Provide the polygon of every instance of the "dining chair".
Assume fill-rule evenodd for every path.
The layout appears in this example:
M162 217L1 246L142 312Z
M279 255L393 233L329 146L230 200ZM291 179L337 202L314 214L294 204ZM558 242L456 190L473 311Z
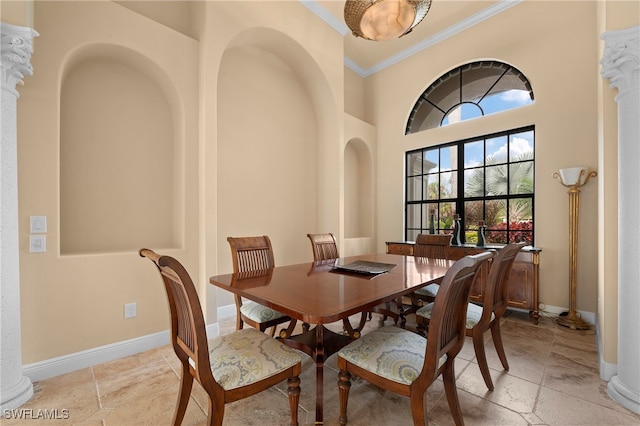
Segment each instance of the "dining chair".
M172 423L177 426L182 423L190 398L194 377L208 394L207 425L222 425L226 403L236 401L258 393L285 380L288 382L287 392L289 400L291 425L297 425L300 390L301 357L299 353L273 338L255 329L242 330L207 340L204 317L196 289L188 273L181 263L172 257L161 255L149 249L141 249L138 254L153 261L161 275L168 299L171 322L171 341L174 351L182 365L180 389Z
M491 335L496 351L504 369L508 371L509 367L502 341L500 321L507 308L509 274L518 253L527 243L513 243L500 249L492 260L482 297L482 307L470 302L467 310L466 325L466 335L472 337L476 359L485 383L489 390L495 390L489 371L484 343L484 335L487 330L491 330ZM424 329L429 327L432 320L434 305L430 303L416 311L416 320L418 324L418 332L424 332Z
M312 247L314 258L314 262L323 261L340 258L335 237L332 233L324 233L322 234L307 234L307 236L310 240Z
M414 257L419 261L422 259L450 259L450 244L452 235L446 234L419 234L416 238L414 246ZM432 302L438 290L439 283L432 283L415 291L411 294L412 304L416 309L424 304L423 302Z
M274 267L275 263L271 242L268 236L255 236L251 237L228 237L227 240L231 248L233 268L233 273L243 273L264 271ZM290 321L290 326L282 333L288 334L295 324L295 320L282 313L253 301L245 300L239 295L234 294L236 309L236 330L242 330L245 322L251 326L263 332L272 327L271 336L274 336L277 325Z
M414 425L424 425L426 420L424 405L424 396L429 386L441 375L443 380L447 401L456 425L463 425L463 420L457 393L454 368L456 357L464 344L465 336L465 319L471 287L480 266L494 255L489 252L484 252L476 255L464 257L454 263L449 269L442 280L440 289L434 303L432 321L427 338L402 328L391 326L384 326L364 335L341 349L338 353L339 378L338 382L340 405L339 423L343 425L347 423L347 406L352 376L357 376L378 387L410 398L410 404Z
M433 301L439 284L436 282L423 287L408 295L407 300L399 299L391 302L387 302L374 308L373 311L383 315L383 322L388 317L392 318L395 324L400 323L400 327L405 328L407 315L414 313L422 306L424 301ZM449 259L449 247L452 236L445 234L419 234L416 238L413 250L414 257L417 259Z
M452 236L451 234L419 234L416 238L414 246L414 257L421 257L443 259L448 259L449 257L450 244Z
M319 234L306 234L311 243L314 257L314 263L329 261L340 258L335 236L331 233L323 233ZM351 336L356 338L360 336L360 331L364 326L367 316L367 312L363 312L358 326L355 330L347 317L343 319L343 330ZM309 328L309 324L303 323L303 331L308 331Z

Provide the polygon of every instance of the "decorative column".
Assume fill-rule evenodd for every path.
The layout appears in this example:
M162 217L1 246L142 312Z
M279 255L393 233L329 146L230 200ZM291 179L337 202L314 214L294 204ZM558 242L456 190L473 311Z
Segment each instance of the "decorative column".
M634 412L640 413L640 269L637 264L640 257L640 192L637 185L640 180L640 127L638 120L640 116L640 25L625 30L606 32L601 37L605 42L605 48L602 60L602 77L609 79L610 85L619 91L615 98L618 105L618 291L618 346L617 375L613 376L608 385L608 394L617 402Z
M33 75L30 60L33 49L33 38L39 35L33 29L0 23L1 42L0 49L1 77L1 94L0 111L1 123L0 176L0 337L0 410L17 408L33 396L33 387L30 379L22 375L20 297L18 217L17 169L17 101L19 94L16 89L16 84L22 84L23 75Z

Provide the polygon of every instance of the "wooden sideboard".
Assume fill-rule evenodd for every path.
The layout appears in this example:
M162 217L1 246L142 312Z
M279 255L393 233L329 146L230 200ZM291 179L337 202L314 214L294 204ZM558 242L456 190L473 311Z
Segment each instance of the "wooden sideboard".
M508 294L508 306L519 309L528 310L535 323L538 324L539 314L539 262L541 249L527 246L519 252L514 263L509 277ZM449 252L452 259L456 260L467 255L476 254L488 249L500 250L501 245L491 245L480 249L474 245L463 245L461 246L451 246ZM413 255L414 242L386 242L387 254ZM482 290L488 274L488 264L483 269L479 278L473 286L470 297L472 301L482 303Z

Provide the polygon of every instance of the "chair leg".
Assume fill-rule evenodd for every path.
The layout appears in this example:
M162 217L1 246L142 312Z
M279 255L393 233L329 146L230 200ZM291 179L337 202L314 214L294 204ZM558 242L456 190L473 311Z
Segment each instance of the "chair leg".
M501 331L499 318L496 318L493 323L491 327L491 333L495 348L504 369L508 371L509 370L509 366L504 349L501 335Z
M449 407L456 426L463 426L464 422L459 402L456 385L454 366L455 359L447 360L447 365L442 373L443 382L446 396Z
M347 408L349 393L351 385L351 374L347 371L342 371L342 369L339 373L339 380L338 382L340 406L339 423L341 425L346 425L347 421Z
M417 322L416 330L417 334L418 334L423 337L426 337L427 333L427 321L424 317L417 315L416 316L416 324Z
M182 423L189 401L194 378L189 371L189 364L185 360L182 364L182 373L179 394L174 416L173 425L179 425Z
M418 396L418 392L410 396L410 403L412 416L414 425L426 425L426 419L424 407L424 393L419 395Z
M242 304L242 300L240 296L234 294L234 298L236 307L236 330L240 330L243 329L244 322L242 318L242 314L240 308Z
M396 325L399 319L400 324L400 328L406 329L406 319L405 312L403 307L403 303L401 298L399 298L395 300L395 301L397 309L397 314Z
M484 344L484 333L480 330L478 328L474 328L473 331L472 338L477 362L481 373L485 383L488 389L492 391L494 390L494 385L493 385L487 361L486 356Z
M288 379L288 387L287 392L289 399L290 410L291 420L291 426L298 426L298 412L300 393L301 393L299 376L293 376Z
M224 403L219 407L215 407L211 396L209 396L208 412L207 419L207 426L222 426L223 422L224 414Z

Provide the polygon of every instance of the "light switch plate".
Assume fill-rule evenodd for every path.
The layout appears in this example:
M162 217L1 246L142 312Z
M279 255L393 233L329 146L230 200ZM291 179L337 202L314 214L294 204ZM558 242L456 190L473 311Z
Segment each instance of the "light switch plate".
M30 216L30 233L34 234L45 233L47 232L46 217L47 216Z
M30 243L29 252L32 253L42 253L46 252L46 236L44 235L31 235L30 238Z

